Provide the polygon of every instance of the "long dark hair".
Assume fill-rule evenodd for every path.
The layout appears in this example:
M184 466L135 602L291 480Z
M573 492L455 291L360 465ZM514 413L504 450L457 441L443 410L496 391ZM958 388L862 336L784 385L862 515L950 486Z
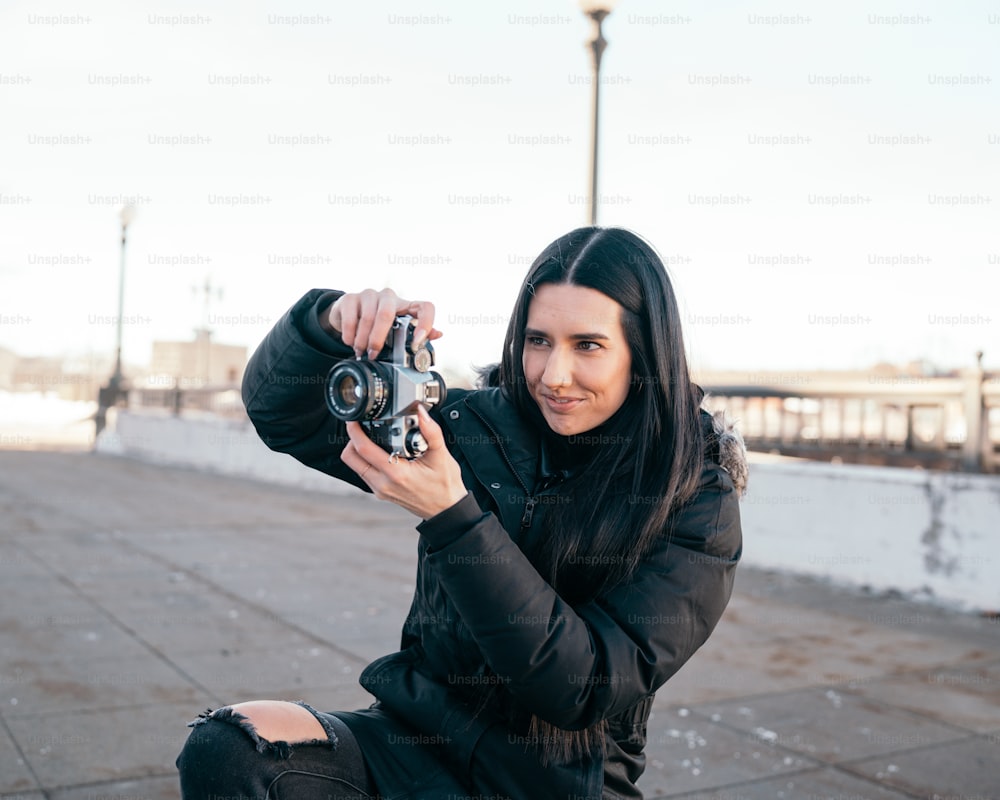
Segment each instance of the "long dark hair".
M545 506L543 533L525 551L538 570L570 604L577 605L626 580L661 537L669 537L671 514L696 494L706 446L698 414L704 392L690 380L676 298L667 271L653 248L637 235L625 229L588 227L574 230L551 243L532 264L519 293L507 330L501 363L479 375L481 384L499 386L524 416L546 426L527 387L522 360L529 307L536 289L543 284L569 284L598 290L622 306L622 325L632 356L632 382L624 405L594 433L570 438L597 439L597 447L585 447L586 459L560 487L562 502ZM563 762L604 750L606 722L601 721L583 730L563 730L528 712L528 737L536 741L542 762Z
M545 535L540 538L538 550L530 554L543 575L569 600L581 602L629 577L659 537L666 535L670 514L693 495L698 485L705 445L698 413L703 393L690 379L676 297L665 267L653 248L637 235L625 229L588 227L575 230L550 243L532 265L519 292L506 334L502 358L496 380L523 415L537 418L537 407L527 388L522 359L529 308L535 289L544 284L569 284L598 290L623 307L622 324L632 357L632 384L623 408L602 426L592 458L563 486L569 501L545 507Z

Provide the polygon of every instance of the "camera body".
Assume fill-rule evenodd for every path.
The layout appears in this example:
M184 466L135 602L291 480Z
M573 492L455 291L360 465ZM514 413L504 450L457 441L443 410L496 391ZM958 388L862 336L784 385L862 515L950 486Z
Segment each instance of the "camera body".
M387 338L386 345L374 361L360 358L337 363L327 375L325 396L328 409L337 419L361 422L370 438L394 457L417 458L426 451L427 445L418 427L417 405L422 404L429 408L446 400L446 387L442 376L430 370L434 363L433 347L428 341L418 348L413 347L414 321L411 316L399 316L396 320Z

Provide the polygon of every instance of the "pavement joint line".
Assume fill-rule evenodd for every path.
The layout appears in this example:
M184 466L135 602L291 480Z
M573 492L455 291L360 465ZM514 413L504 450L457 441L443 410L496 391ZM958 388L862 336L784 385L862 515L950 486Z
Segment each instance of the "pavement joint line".
M855 758L846 759L842 761L831 763L831 766L842 766L848 770L853 766L864 761L870 761L874 758L890 758L914 753L923 750L940 747L944 745L955 745L965 743L978 738L983 738L982 735L974 733L941 742L931 742L912 746L873 755L860 756Z
M52 708L35 711L25 710L0 714L0 719L21 720L36 717L44 717L56 715L69 716L80 716L102 714L111 711L117 712L122 711L142 711L167 708L180 705L178 701L165 702L135 703L124 705L66 709ZM197 717L197 711L192 719Z
M964 727L955 723L932 716L926 712L901 706L881 699L860 694L847 690L843 690L843 694L848 694L860 700L881 706L886 709L890 709L918 719L951 729L956 733L965 734L964 739L980 735L980 732ZM955 741L961 740L957 737Z
M845 689L834 689L857 700L881 706L886 711L892 711L950 729L959 735L947 742L956 742L979 736L990 736L979 732L929 715L925 713L874 698ZM811 685L802 688L751 696L741 696L738 700L749 703L807 691L830 691L827 687L819 685ZM746 731L728 724L722 720L713 720L709 714L692 706L680 706L688 709L692 713L711 723L736 733L750 734ZM887 751L886 755L934 746L932 742L898 750ZM821 761L825 764L848 763L856 759L849 759L842 762ZM716 703L706 703L701 705L716 705L733 701L720 701Z
M706 793L710 792L717 796L722 792L736 789L751 788L779 779L792 778L831 768L836 771L836 765L824 764L817 765L776 775L767 775L733 783L692 790L681 794L660 794L653 796L646 796L646 800L683 800L693 798L704 797ZM882 783L874 783L852 772L840 771L854 779L860 778L878 789L889 789L897 793L901 796L912 798L916 800L926 800L926 794L917 795L892 787L888 787Z
M111 530L109 534L115 541L135 553L172 571L181 572L225 597L265 615L279 619L288 629L296 632L314 642L329 647L337 653L360 666L368 665L369 660L283 618L272 609L253 602L225 588L205 577L156 553L147 551L119 531ZM211 698L219 706L225 702L218 694L202 684L157 647L143 638L139 633L89 595L68 577L57 570L23 543L18 544L29 556L64 585L91 605L132 638L144 647L191 685Z
M813 763L808 769L793 773L787 773L723 786L711 787L714 792L727 789L738 788L821 768L834 770L882 789L889 788L904 796L925 800L926 795L912 793L879 781L868 774L851 769L856 764L876 758L891 758L926 749L936 748L946 744L956 744L979 738L989 740L989 734L973 732L933 718L927 718L931 722L951 728L965 735L939 742L932 742L880 753L875 756L867 755L842 760L832 761L791 748L778 742L762 742L761 746L768 746ZM722 720L714 720L704 712L691 707L688 711L699 716L711 725L741 736L752 741L753 733L729 724ZM695 797L707 790L703 789L682 795L661 795L662 799L669 797L681 800L685 797ZM915 714L910 710L876 700L881 706L910 714ZM797 692L803 690L793 690L780 693L770 693L756 697L764 698ZM851 696L868 701L873 699L858 695ZM804 687L810 689L823 687Z
M737 697L693 703L680 702L659 706L660 709L686 709L711 721L701 707L728 704L737 700L748 703L765 701L786 695L810 690L821 691L834 691L848 694L859 699L873 699L857 693L857 689L846 687L840 683L809 683L799 687L775 690L753 694L742 694ZM863 680L866 684L934 671L940 667L921 667L915 669L881 674ZM882 701L877 701L884 705L902 710L912 714L914 711Z
M168 772L135 776L126 776L110 781L63 784L47 787L36 791L42 791L47 799L50 797L49 792L56 792L83 789L91 789L114 786L119 784L153 779L170 778L178 779L176 771ZM14 794L0 794L0 800L13 800L18 797L23 798L25 793L16 793Z
M43 559L28 548L28 555L58 580L57 581L71 590L103 615L114 625L124 632L196 689L204 693L217 702L222 702L217 694L201 683L154 645L145 639L141 635L122 620L89 595L68 577L55 569Z
M35 787L21 792L15 793L14 796L22 795L34 792L41 792L46 799L49 800L49 795L45 790L39 777L18 741L14 735L2 714L0 714L0 724L16 750L19 758L35 782Z
M832 764L813 755L787 747L779 742L771 742L755 739L752 731L749 731L735 727L721 720L713 720L702 715L703 720L711 726L737 735L753 744L758 744L762 747L768 747L780 750L783 754L795 756L812 763L812 768L827 766Z
M342 647L283 617L272 608L255 602L216 583L210 579L159 554L147 551L125 537L121 537L119 541L128 548L176 572L180 572L210 588L221 595L266 616L280 620L285 627L304 636L314 642L330 648L335 652L361 666L366 666L371 660Z
M929 797L936 798L963 798L965 795L941 795L936 793L930 796L925 793L916 794L907 788L885 783L872 775L851 770L852 761L841 764L829 765L835 770L854 779L863 781L883 790L888 789L906 797L913 798L917 800L925 800ZM884 754L888 757L895 754ZM874 757L868 756L869 760Z

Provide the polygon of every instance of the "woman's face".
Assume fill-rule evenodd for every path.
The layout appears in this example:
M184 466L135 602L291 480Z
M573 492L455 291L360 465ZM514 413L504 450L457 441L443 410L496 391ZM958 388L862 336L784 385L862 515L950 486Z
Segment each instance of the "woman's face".
M577 435L593 429L608 420L623 404L629 392L631 377L631 354L622 325L622 307L613 299L594 289L568 284L544 284L536 289L529 306L522 359L529 392L552 431L563 436Z

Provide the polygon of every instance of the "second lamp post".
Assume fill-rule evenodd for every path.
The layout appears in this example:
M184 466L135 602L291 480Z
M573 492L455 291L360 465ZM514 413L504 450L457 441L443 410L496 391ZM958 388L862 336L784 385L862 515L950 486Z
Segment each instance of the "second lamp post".
M611 12L617 0L580 0L580 6L583 11L594 23L594 37L589 43L593 58L592 149L590 180L590 225L597 225L598 191L598 158L599 124L600 74L601 59L608 42L603 36L602 23Z

